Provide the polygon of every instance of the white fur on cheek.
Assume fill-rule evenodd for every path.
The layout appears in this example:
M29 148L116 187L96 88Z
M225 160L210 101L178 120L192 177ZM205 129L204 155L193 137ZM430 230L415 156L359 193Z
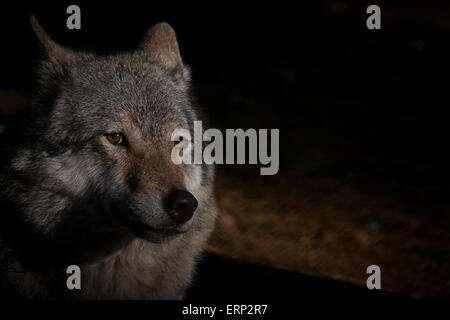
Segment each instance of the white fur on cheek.
M63 156L56 158L52 158L48 160L48 174L54 177L61 183L69 190L73 193L78 195L83 193L86 189L88 185L88 182L84 175L86 174L82 168L81 162L72 155L68 154L64 154Z

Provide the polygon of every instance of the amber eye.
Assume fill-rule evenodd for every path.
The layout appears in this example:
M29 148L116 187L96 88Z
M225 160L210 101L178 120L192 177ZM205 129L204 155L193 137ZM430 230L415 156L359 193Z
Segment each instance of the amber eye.
M124 138L123 134L119 133L113 133L111 134L107 134L105 135L108 141L112 144L116 145L120 145L124 143Z

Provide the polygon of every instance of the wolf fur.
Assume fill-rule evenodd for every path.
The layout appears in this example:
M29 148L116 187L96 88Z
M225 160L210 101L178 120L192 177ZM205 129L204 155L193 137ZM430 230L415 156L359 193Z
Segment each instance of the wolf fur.
M195 273L195 266L216 219L216 208L213 193L214 167L206 165L174 165L170 157L172 147L171 134L175 128L193 129L194 120L202 120L191 95L189 69L183 63L173 29L167 23L159 23L149 30L139 48L132 52L101 56L67 49L54 42L32 16L31 25L45 53L37 69L37 89L29 106L19 125L3 135L0 174L0 283L4 298L13 296L35 299L58 298L93 299L182 299ZM184 189L193 194L199 202L192 220L192 226L186 231L174 232L170 219L162 206L163 199L171 189ZM81 269L82 290L68 290L66 286L66 268L70 265L79 265ZM113 145L106 140L105 133L123 132L128 142L123 146ZM143 223L153 230L137 235L127 223L129 219Z

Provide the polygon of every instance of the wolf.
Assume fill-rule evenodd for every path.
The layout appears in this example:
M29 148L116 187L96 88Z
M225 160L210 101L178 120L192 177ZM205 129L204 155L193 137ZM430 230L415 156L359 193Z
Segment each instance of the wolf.
M166 23L159 23L149 29L137 49L103 56L67 48L53 41L32 15L29 22L43 50L36 71L36 87L28 108L20 119L20 124L3 134L0 162L0 281L2 296L32 299L183 299L195 273L195 269L209 235L214 229L217 213L213 192L214 167L210 165L183 164L175 165L171 160L171 149L184 138L172 141L171 135L177 127L192 131L194 121L203 119L192 92L189 67L183 62L174 30ZM68 265L78 265L81 271L81 289L68 290L66 283Z

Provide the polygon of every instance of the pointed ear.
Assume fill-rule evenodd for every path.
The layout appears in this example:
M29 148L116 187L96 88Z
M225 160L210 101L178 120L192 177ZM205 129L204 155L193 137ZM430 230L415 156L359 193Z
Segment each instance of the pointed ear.
M75 58L75 54L70 50L65 48L54 42L40 25L36 18L32 14L29 17L30 24L34 33L38 39L41 45L42 46L51 62L56 64L63 65L71 61Z
M143 50L151 52L156 55L161 62L170 69L177 69L181 71L183 70L183 64L175 32L171 26L168 23L162 22L157 24L148 30L145 37L140 46Z

